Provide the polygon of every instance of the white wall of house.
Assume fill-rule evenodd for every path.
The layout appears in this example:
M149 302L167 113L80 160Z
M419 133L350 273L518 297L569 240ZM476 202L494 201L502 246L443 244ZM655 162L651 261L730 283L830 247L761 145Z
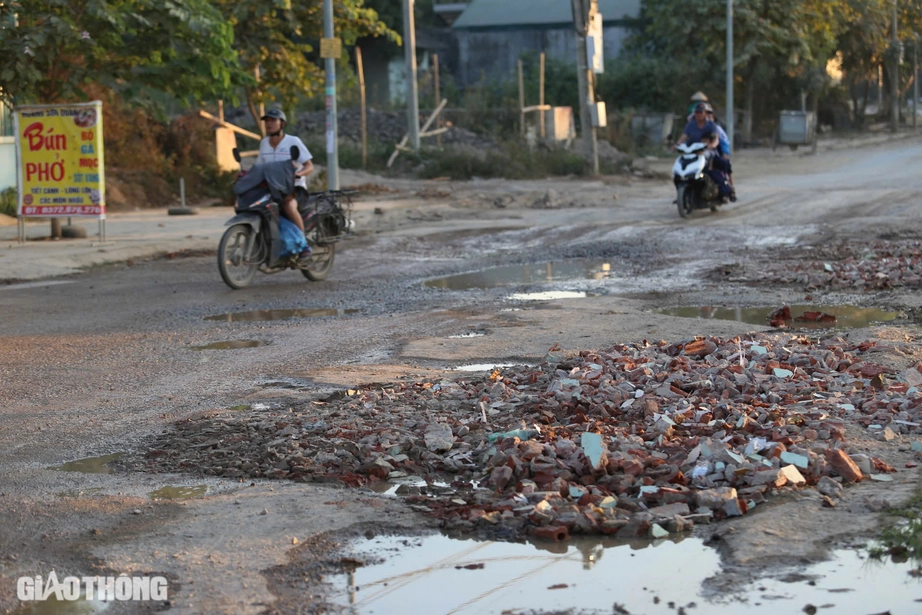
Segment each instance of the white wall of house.
M15 144L14 137L0 137L0 191L17 186Z
M4 104L0 103L0 191L17 186L17 168L15 150L15 141L13 137L12 119L10 111Z

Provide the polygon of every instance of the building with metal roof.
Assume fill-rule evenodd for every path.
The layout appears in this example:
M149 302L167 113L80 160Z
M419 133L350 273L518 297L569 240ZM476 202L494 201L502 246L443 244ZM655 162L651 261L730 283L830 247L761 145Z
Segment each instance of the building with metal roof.
M515 75L517 61L525 52L544 53L549 57L576 63L576 37L573 27L572 5L570 0L471 0L451 26L458 43L456 77L461 86L473 85L483 79L512 79ZM631 26L640 16L640 0L598 0L599 10L603 18L604 55L606 59L613 59L618 55Z

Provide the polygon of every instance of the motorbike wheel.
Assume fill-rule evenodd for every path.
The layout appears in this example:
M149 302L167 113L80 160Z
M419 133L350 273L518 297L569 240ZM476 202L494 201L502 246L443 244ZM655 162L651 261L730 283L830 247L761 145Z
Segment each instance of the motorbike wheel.
M250 246L251 252L255 247L255 234L252 228L246 224L236 224L227 229L220 241L218 251L218 268L224 282L232 289L242 289L251 283L259 267L259 263L252 262L250 258L251 254L246 254L247 246Z
M694 192L687 186L679 186L677 189L677 204L679 213L682 218L685 218L693 212L694 208Z
M302 274L308 279L312 281L320 281L324 280L332 268L335 256L336 243L318 244L311 242L312 254L307 265L301 267Z

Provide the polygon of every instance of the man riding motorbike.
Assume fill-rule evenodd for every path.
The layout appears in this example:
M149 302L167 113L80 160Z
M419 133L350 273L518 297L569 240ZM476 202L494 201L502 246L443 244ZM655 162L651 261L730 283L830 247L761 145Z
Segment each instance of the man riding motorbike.
M686 142L693 143L701 142L706 134L713 133L717 134L717 128L716 124L707 118L707 103L700 102L694 108L693 117L686 125L681 136L678 141L678 145Z
M262 164L291 159L291 146L297 146L300 153L298 160L293 161L301 167L295 171L295 191L303 190L305 197L307 192L306 177L314 171L311 154L301 139L296 136L285 134L284 129L287 123L287 118L282 110L274 108L267 111L265 115L261 118L265 125L267 137L261 140L256 164ZM298 211L296 196L292 194L286 196L279 207L284 216L293 223L304 233L304 223ZM311 252L309 247L300 253L299 258L306 258L310 256Z

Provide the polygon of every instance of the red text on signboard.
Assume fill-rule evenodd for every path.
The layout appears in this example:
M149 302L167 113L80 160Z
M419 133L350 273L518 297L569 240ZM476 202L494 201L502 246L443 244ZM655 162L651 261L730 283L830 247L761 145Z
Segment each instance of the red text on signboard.
M28 139L29 149L31 151L49 150L52 151L62 151L67 149L67 140L66 135L49 134L44 134L44 125L40 122L36 122L27 127L22 134Z

